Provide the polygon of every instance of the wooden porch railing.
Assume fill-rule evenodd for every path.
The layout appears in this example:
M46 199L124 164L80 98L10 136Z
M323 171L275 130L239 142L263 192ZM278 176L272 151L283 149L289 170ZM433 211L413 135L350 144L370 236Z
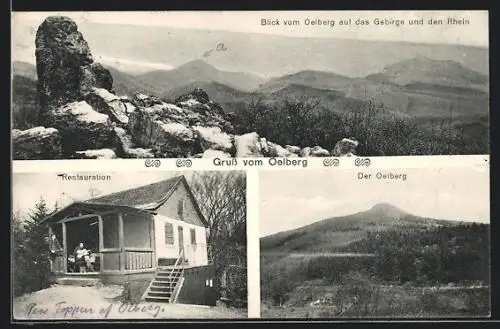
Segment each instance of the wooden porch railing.
M153 258L153 250L142 250L131 248L127 248L125 252L125 257L126 261L125 268L127 270L135 270L153 268L154 261Z

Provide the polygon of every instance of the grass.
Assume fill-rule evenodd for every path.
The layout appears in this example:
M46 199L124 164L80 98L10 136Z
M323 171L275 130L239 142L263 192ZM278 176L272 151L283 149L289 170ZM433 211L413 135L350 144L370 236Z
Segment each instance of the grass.
M322 279L307 281L295 287L284 304L277 306L268 301L263 301L261 308L261 318L407 318L441 318L464 317L488 317L490 313L490 293L489 288L468 289L464 286L456 286L451 289L432 287L418 287L410 285L389 285L374 281L356 272L352 272L342 284L330 284Z

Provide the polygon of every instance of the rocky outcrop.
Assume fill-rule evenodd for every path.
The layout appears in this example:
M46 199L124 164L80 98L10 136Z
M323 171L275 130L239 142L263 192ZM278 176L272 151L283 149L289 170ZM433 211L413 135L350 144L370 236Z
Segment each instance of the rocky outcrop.
M116 159L117 157L114 151L110 149L99 149L97 150L92 150L80 151L76 152L76 154L75 158L88 159Z
M137 148L132 140L132 136L124 129L120 127L114 127L115 131L117 140L117 147L116 152L119 157L126 158L153 158L154 154L151 149Z
M339 142L331 153L319 146L301 148L293 145L280 146L254 131L236 136L234 126L241 118L233 112L227 113L202 90L197 88L191 92L180 96L171 103L154 96L137 93L131 98L116 95L113 90L113 78L108 70L94 61L88 45L74 21L66 17L54 16L47 18L38 28L35 41L38 81L38 93L43 126L26 131L14 131L14 159L61 158L110 159L116 158L187 157L209 158L218 157L322 157L351 155L358 144L356 140L346 139Z
M108 115L112 122L114 122L125 127L128 123L128 114L133 112L135 108L131 103L128 107L125 102L117 96L102 88L93 88L85 97L85 101L95 110L101 113Z
M84 101L72 102L54 109L47 113L47 123L52 127L56 128L60 133L63 152L66 156L70 156L74 154L78 151L93 149L109 148L109 146L115 145L116 138L114 129L108 116L96 111L88 104Z
M231 158L231 154L219 150L215 150L209 149L210 150L207 150L202 154L196 157L207 158Z
M69 18L62 16L51 16L44 20L37 30L35 42L36 48L35 52L38 81L37 90L40 103L40 112L42 116L52 109L68 103L81 101L87 93L91 92L94 87L101 88L113 92L112 85L113 79L109 71L98 63L94 62L89 46L79 31L75 22Z
M194 126L193 129L200 142L200 144L203 150L219 150L227 153L231 153L233 148L232 136L224 132L218 127L212 127Z
M59 159L63 157L61 144L61 140L58 129L52 128L46 128L41 126L28 129L23 131L15 129L12 131L13 149L13 159L18 160L38 160Z
M334 148L331 153L333 157L348 156L354 156L356 151L356 149L359 145L359 143L355 138L351 137L352 138L345 138L338 142L336 144Z
M234 141L236 150L236 157L263 157L262 151L262 147L260 143L259 136L256 132L252 132L244 135L234 137Z

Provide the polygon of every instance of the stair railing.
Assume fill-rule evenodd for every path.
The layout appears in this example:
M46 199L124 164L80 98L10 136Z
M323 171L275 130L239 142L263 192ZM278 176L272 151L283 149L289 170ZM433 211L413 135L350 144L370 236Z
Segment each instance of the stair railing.
M184 259L184 250L181 250L181 251L178 258L177 259L170 273L169 277L172 278L173 275L175 270L179 265L180 261Z

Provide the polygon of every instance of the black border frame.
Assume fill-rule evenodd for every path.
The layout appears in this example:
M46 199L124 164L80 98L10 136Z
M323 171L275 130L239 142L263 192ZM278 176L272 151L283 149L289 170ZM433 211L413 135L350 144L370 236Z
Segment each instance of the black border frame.
M293 323L324 324L338 326L346 324L384 324L382 326L404 324L404 325L437 324L459 326L463 324L467 326L488 325L499 327L493 322L500 322L500 313L499 304L500 298L499 266L498 253L494 252L499 249L498 238L498 232L500 224L495 223L494 217L498 210L500 198L496 192L499 180L499 172L493 167L496 163L495 156L495 142L499 134L498 130L492 129L492 123L498 121L498 97L493 88L498 66L498 62L494 55L498 43L495 37L495 32L500 31L495 15L496 11L489 2L476 0L472 3L463 1L450 2L447 6L433 2L426 6L420 1L418 5L392 1L373 1L362 3L337 4L334 9L332 2L312 0L293 4L289 1L221 1L210 3L206 1L187 1L173 0L169 1L129 0L89 0L77 2L63 1L13 0L9 11L109 11L113 10L128 11L157 10L311 10L489 10L490 64L490 96L490 169L491 231L491 319L462 318L458 319L410 319L406 320L378 319L365 319L361 320L344 319L340 321L320 319L254 319L232 320L228 319L218 320L184 320L132 321L128 320L112 321L93 320L83 321L68 321L72 324L95 323L105 326L116 324L139 324L181 325L201 323L213 323L220 326L225 323L242 325L266 323L273 326L288 325ZM3 312L9 315L12 324L54 324L64 325L69 323L50 320L38 321L24 321L12 319L12 311L9 300L9 312ZM11 196L12 159L9 164L9 195ZM7 150L10 157L10 127L4 131L9 138L3 139L9 141ZM7 113L9 117L3 122L10 122L10 111L3 110L3 114ZM4 220L8 227L4 232L10 232L10 221ZM10 87L8 93L3 99L10 101ZM4 21L8 24L7 28L10 32L10 22ZM8 272L10 277L10 268L4 267ZM13 204L10 199L9 210ZM10 47L10 36L7 40ZM10 73L8 85L10 86ZM10 242L8 248L10 252Z

